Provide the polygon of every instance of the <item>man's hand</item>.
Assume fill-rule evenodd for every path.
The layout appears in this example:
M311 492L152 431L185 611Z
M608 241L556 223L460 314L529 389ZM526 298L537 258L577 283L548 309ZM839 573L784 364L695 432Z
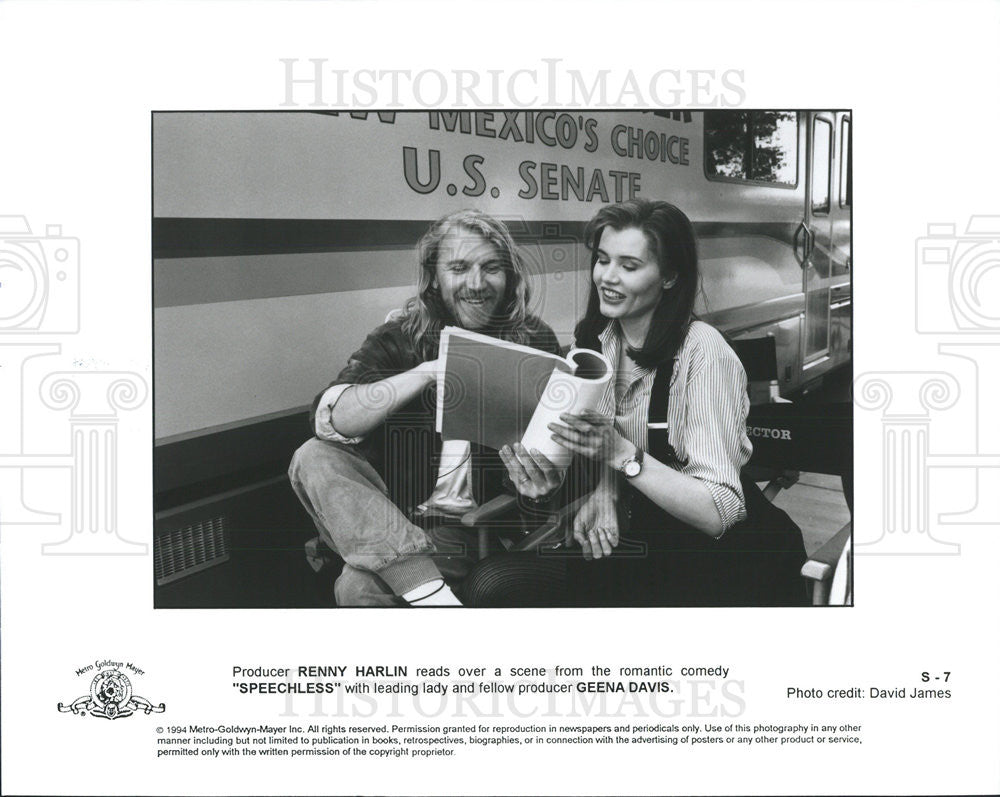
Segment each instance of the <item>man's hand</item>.
M433 384L444 364L440 359L434 359L422 363L406 371L375 382L357 384L344 391L331 409L331 425L336 432L345 437L357 437L367 434L399 409L418 396L429 384Z
M616 502L612 494L605 490L595 490L579 509L573 521L573 536L583 550L584 558L588 560L610 556L619 542L619 528Z
M518 442L510 446L504 446L498 452L507 469L510 478L519 494L528 498L537 499L550 495L562 484L563 472L538 450L529 451Z
M429 382L433 382L439 375L444 372L445 364L444 359L436 358L424 362L411 369L409 373L416 374L424 378Z

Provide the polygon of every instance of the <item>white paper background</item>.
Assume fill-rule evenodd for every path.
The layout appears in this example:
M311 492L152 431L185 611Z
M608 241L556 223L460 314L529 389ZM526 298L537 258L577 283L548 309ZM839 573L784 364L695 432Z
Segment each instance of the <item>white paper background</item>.
M980 366L939 352L942 343L1000 342L996 335L917 334L914 320L916 243L930 223L955 223L960 237L971 215L1000 213L997 157L1000 3L517 4L8 2L0 5L1 213L25 215L40 238L50 223L80 241L80 333L0 337L0 345L55 343L62 351L4 374L2 581L4 793L815 793L990 792L1000 791L996 561L1000 441L989 407L997 382L997 348L976 347ZM277 108L284 98L282 58L325 58L342 69L513 69L541 67L540 58L564 58L567 68L654 71L665 68L743 70L747 107L846 107L854 110L855 374L882 373L899 404L856 411L856 609L839 611L675 610L503 613L152 611L151 404L141 391L152 384L150 322L150 110ZM448 665L658 664L727 665L744 684L745 722L863 722L865 744L849 748L677 748L469 750L450 760L154 760L154 726L171 723L285 724L283 698L241 698L230 685L232 664L286 666L310 663ZM119 458L116 528L123 539L145 544L147 556L63 556L69 526L16 523L13 475L21 468L48 467L45 479L32 478L25 504L69 517L68 413L47 408L19 386L62 371L78 374L128 373L139 408L115 410ZM928 472L930 530L920 542L883 535L883 420L892 411L927 416L931 455L942 457ZM168 714L111 722L55 712L90 686L74 670L103 657L135 662L146 672L133 680L136 693L168 705ZM918 686L920 671L951 671L952 701L851 704L784 701L785 686ZM926 371L950 374L958 387L950 407L929 410L916 400ZM309 700L297 700L300 724L308 724ZM64 455L58 462L19 455Z

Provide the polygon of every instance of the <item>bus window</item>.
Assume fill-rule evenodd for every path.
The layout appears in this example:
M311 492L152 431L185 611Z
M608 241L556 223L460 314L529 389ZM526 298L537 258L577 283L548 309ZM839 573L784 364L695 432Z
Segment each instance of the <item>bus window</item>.
M812 182L812 212L816 214L828 214L830 210L830 172L832 125L826 120L818 118L814 120L813 135Z
M795 188L798 174L797 149L798 122L796 112L766 111L707 111L704 116L705 154L705 174L710 179L746 182Z
M851 119L846 116L841 119L840 183L839 189L840 199L840 207L846 208L851 206L852 187L851 174Z

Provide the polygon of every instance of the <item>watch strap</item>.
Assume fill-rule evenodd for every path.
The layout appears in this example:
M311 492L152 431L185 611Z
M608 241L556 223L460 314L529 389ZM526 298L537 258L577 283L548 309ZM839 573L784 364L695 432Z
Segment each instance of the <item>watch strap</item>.
M644 458L644 452L642 448L636 445L636 447L634 455L626 459L619 466L619 470L628 478L632 478L640 473ZM639 467L634 473L630 474L628 473L630 463L634 463Z

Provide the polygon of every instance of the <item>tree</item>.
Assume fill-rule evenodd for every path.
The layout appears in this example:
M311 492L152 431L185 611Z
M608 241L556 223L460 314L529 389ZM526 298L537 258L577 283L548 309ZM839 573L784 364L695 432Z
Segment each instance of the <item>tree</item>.
M795 162L795 113L776 111L708 111L705 115L706 144L709 168L718 176L766 182L790 182L782 173L788 161ZM790 130L794 135L788 136Z

